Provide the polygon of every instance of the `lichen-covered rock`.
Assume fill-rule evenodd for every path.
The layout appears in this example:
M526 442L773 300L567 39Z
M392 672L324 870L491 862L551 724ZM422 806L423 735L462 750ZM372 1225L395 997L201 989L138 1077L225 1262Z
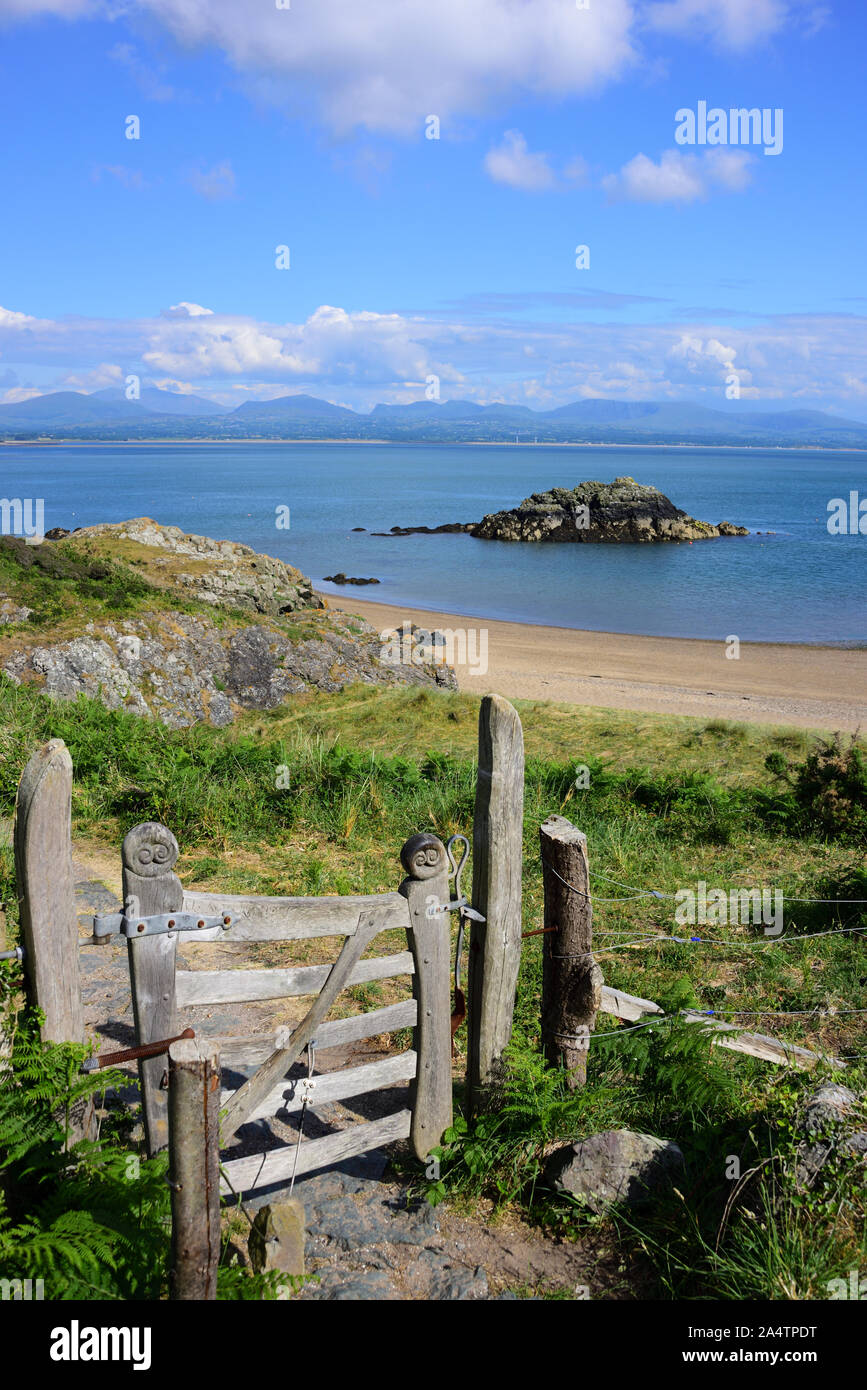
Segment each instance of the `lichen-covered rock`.
M655 487L638 484L630 477L619 477L609 484L590 480L571 489L559 488L533 494L514 509L485 516L481 522L466 527L476 538L512 541L551 542L634 542L681 541L748 534L747 529L724 522L717 526L694 519L677 507Z
M69 700L81 693L101 700L108 708L155 716L171 727L184 727L203 720L220 727L230 724L241 709L273 709L289 697L314 688L333 693L355 682L395 686L409 684L457 688L453 669L429 661L426 665L389 664L376 628L340 613L321 615L321 626L299 640L275 625L218 625L206 614L158 611L125 621L89 623L82 635L51 645L44 640L18 648L2 662L2 669L16 683L34 683L50 696Z
M838 1084L832 1084L823 1087L808 1097L799 1118L799 1128L804 1136L798 1146L796 1165L796 1176L800 1185L810 1188L814 1185L823 1168L834 1155L844 1159L860 1159L863 1163L867 1157L867 1131L857 1128L858 1098L850 1089Z
M667 1189L682 1176L684 1169L683 1153L675 1143L624 1129L603 1131L584 1140L559 1149L548 1158L545 1168L545 1178L553 1188L582 1198L593 1211L600 1212L612 1204L641 1205Z
M286 1199L267 1204L258 1211L248 1239L248 1250L253 1269L259 1272L276 1270L297 1277L304 1276L305 1216L303 1204L296 1199Z
M26 621L30 618L32 611L29 607L17 604L6 596L0 595L0 625L21 623Z
M218 540L186 533L176 526L164 526L142 516L126 522L98 524L78 530L71 539L72 544L85 546L96 538L131 542L148 550L146 567L150 581L189 591L191 596L210 604L235 607L265 615L276 616L307 608L324 608L324 603L313 591L311 581L298 570L275 558L255 552L248 546L228 540ZM186 566L179 557L186 557L194 563Z

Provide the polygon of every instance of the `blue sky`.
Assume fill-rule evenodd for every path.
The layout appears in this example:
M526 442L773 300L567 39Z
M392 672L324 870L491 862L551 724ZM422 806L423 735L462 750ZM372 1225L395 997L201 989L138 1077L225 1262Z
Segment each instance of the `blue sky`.
M433 377L442 396L514 401L546 409L580 397L695 400L719 409L821 408L867 420L864 249L864 62L867 10L856 0L590 0L587 8L559 0L294 0L284 10L273 0L0 0L0 159L7 209L0 232L0 400L19 400L41 391L122 385L127 377L232 403L303 390L355 408L420 398ZM676 111L706 107L782 110L782 150L766 155L761 143L692 147L675 143ZM577 245L589 246L589 269L575 267ZM274 266L279 245L290 247L288 271ZM140 139L124 135L130 114L140 121ZM439 119L439 139L425 138L429 116Z

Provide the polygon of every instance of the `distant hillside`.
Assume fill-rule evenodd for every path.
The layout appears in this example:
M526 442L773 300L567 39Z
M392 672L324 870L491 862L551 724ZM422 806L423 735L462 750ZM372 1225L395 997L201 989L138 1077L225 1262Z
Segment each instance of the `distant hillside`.
M549 410L536 411L526 406L456 400L377 405L366 414L300 392L265 401L246 401L234 410L200 397L145 387L139 400L128 401L120 388L109 388L93 393L57 392L0 407L0 435L12 439L103 439L110 440L176 438L275 439L334 438L348 440L381 439L398 442L498 442L746 445L774 447L867 447L867 424L815 410L761 411L734 408L715 409L687 402L580 400Z
M305 394L283 396L269 401L247 401L233 412L233 417L248 422L262 422L298 419L359 419L354 411Z
M122 388L112 387L88 394L70 391L51 393L8 405L0 405L0 429L13 429L19 425L55 430L67 426L75 428L92 424L129 422L133 423L182 416L200 420L210 416L230 413L227 407L200 397L169 392L155 388L144 388L138 400L128 400Z
M106 388L93 394L91 399L96 398L125 405L139 405L142 410L152 413L201 417L230 414L232 408L196 395L171 392L155 388L142 388L138 402L128 402L122 388Z

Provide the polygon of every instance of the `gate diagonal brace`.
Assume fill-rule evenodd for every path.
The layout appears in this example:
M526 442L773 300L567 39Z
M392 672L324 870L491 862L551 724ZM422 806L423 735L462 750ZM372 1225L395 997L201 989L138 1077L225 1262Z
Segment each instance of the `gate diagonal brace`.
M207 916L179 911L149 916L128 916L124 913L100 914L92 917L92 941L97 944L107 944L112 936L119 934L132 939L160 934L171 934L175 932L195 932L200 940L214 940L232 924L231 915Z

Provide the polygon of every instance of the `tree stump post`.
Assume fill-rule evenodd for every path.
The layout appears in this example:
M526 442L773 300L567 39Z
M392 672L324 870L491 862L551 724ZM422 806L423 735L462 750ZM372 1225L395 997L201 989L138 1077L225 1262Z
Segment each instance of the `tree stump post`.
M573 1090L585 1083L589 1040L601 1003L603 976L592 955L592 916L586 836L562 816L551 816L540 828L544 892L543 982L542 995L542 1043L547 1060L553 1065L563 1065L568 1073L568 1087Z
M220 1104L220 1050L205 1038L174 1041L169 1048L169 1135L172 1226L172 1251L170 1277L171 1300L215 1300L220 1250L219 1112Z

